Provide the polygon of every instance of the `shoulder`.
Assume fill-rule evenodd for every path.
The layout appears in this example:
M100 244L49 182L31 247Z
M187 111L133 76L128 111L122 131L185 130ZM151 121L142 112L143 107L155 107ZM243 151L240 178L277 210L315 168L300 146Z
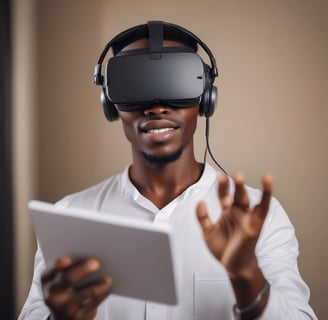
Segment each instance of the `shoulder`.
M128 174L126 168L123 172L112 176L90 187L75 193L66 196L57 202L55 206L66 207L74 207L87 209L94 210L99 210L101 207L104 200L108 194L115 196L115 194L122 194L125 188L124 188Z

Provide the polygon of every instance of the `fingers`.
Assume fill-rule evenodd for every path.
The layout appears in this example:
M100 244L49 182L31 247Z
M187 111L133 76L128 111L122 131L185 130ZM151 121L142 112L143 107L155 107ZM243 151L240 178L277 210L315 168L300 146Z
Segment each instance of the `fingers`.
M62 257L55 262L53 267L47 271L42 276L42 288L45 302L52 312L57 318L82 319L86 320L95 318L97 308L102 301L111 293L112 287L112 279L108 277L102 278L85 285L82 287L79 285L80 281L89 275L99 270L101 266L99 260L94 258L78 260L68 257Z
M112 287L112 279L109 277L105 277L99 281L80 290L77 294L75 298L76 302L75 302L79 307L76 313L77 316L82 315L86 316L87 315L95 316L95 311L102 301L111 293Z
M266 215L268 211L272 194L272 186L273 180L271 174L267 174L263 176L262 180L263 190L262 197L260 202L257 206L257 208L260 212L262 215Z
M106 298L111 291L112 287L112 279L109 277L105 277L100 280L80 290L78 296L79 301L82 301L82 305L88 305L90 309L90 307L94 307L100 304L101 301Z
M100 268L100 264L99 260L92 258L90 259L84 260L77 262L74 266L74 268L71 268L67 271L63 277L63 281L67 283L69 286L73 286L77 284L77 283L88 275L99 270Z
M233 178L235 185L235 192L232 201L229 191L229 181L227 177L223 175L219 176L219 199L223 210L228 209L233 205L238 207L245 211L249 209L250 204L245 184L245 179L242 173L237 173ZM263 187L262 197L260 203L256 206L262 214L266 214L269 208L271 196L272 196L272 178L271 174L265 174L262 179L262 183Z
M71 257L67 256L65 256L56 260L54 264L51 268L47 268L46 271L44 271L41 277L42 284L48 282L52 280L56 277L57 273L64 270L69 267L73 265L74 261Z
M218 190L219 194L219 199L223 210L224 209L228 209L230 206L231 208L232 201L229 190L229 182L228 178L224 175L220 175L218 180L219 186Z
M273 178L271 174L268 173L264 175L262 179L263 191L263 193L270 194L270 195L272 194L272 190Z
M196 210L196 214L199 222L201 226L204 233L206 233L212 230L214 226L211 220L208 215L205 203L203 202L201 202L197 205Z
M42 276L42 282L45 288L49 282L49 290L53 291L66 289L70 288L72 289L84 278L88 275L100 269L100 262L96 259L92 258L78 261L68 257L64 257L59 259L55 262L55 266Z
M86 286L81 289L68 291L65 293L58 294L53 294L46 302L48 306L52 311L53 314L60 319L81 319L85 320L92 319L96 316L97 310L98 307L105 298L111 293L112 289L112 279L109 277L105 277L97 281L93 282Z
M241 173L237 173L234 178L235 185L234 204L235 205L245 210L247 210L249 207L249 199L246 190L245 185L245 181L244 177Z
M235 191L233 201L229 191L229 181L227 177L223 175L219 175L219 199L223 210L230 208L233 204L243 209L248 209L249 205L249 201L245 186L245 181L244 177L241 173L237 173L233 178L235 185Z

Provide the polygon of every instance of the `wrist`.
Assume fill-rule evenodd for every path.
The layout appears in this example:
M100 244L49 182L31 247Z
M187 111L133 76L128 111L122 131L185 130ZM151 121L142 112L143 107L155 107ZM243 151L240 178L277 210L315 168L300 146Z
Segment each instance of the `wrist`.
M248 280L252 281L254 277L256 277L261 271L258 265L257 256L254 254L249 257L246 259L248 260L243 263L239 263L235 265L228 267L226 267L229 277L232 281L244 280Z
M262 289L251 303L241 308L236 304L234 305L233 310L236 320L253 319L258 317L262 312L267 301L270 289L270 285L268 281L266 280L265 279L265 283Z
M267 288L268 284L261 270L256 265L253 269L249 268L243 270L243 272L238 273L238 277L236 274L232 277L230 279L235 294L236 300L236 304L234 312L236 319L254 319L260 315L264 309L265 306L268 299L269 288Z

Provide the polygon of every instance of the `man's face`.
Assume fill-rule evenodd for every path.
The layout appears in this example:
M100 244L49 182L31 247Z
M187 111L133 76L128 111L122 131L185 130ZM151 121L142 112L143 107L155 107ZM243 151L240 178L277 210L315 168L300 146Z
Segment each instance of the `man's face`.
M148 161L155 164L162 164L174 161L182 156L186 148L193 148L193 136L196 129L198 116L199 106L183 108L175 108L159 104L151 106L147 109L143 110L125 112L119 111L126 137L130 142L134 152L141 155ZM137 41L125 48L124 50L129 50L133 49L144 48L148 46L148 42L146 39ZM181 46L181 44L173 41L164 41L164 46Z

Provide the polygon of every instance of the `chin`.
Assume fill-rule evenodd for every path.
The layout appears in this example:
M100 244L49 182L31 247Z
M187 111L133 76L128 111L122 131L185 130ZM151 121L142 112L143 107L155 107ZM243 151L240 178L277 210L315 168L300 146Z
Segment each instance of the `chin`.
M145 160L149 163L153 165L163 165L171 163L176 161L181 157L182 153L182 148L179 148L178 150L170 154L162 155L153 155L142 152L142 154Z

